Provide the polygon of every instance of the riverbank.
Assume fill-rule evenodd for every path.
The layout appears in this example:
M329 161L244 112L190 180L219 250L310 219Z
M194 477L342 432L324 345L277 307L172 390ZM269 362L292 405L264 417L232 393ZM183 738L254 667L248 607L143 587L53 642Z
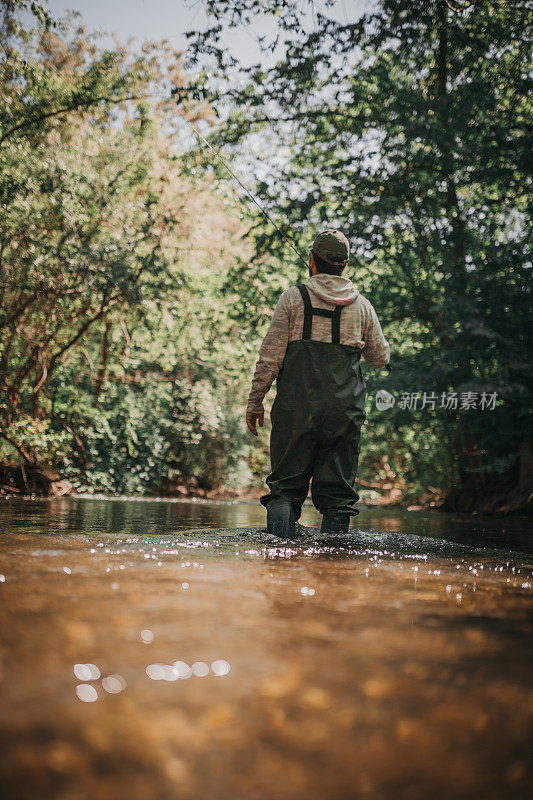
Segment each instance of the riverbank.
M452 486L445 492L434 488L418 494L405 496L399 486L388 484L381 489L374 486L370 489L364 481L356 482L362 505L379 508L418 510L434 510L454 513L507 515L512 513L528 514L533 512L533 487L529 473L522 473L516 486L502 484L496 480L482 484L474 484L470 486ZM0 497L13 496L69 497L101 496L93 487L75 488L71 482L53 468L18 464L0 464ZM190 482L185 484L175 484L159 493L142 495L142 497L190 500L199 499L218 501L257 501L264 492L264 487L256 486L237 491L221 488L205 489ZM121 497L121 495L105 494L110 497Z

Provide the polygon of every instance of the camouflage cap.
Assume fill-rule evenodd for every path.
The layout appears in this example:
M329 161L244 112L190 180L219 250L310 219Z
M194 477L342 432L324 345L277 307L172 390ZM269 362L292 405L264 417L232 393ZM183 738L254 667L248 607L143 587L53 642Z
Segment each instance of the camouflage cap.
M349 243L346 237L339 231L333 229L329 229L320 233L315 239L309 250L314 253L328 263L335 266L342 264L348 261L350 252Z

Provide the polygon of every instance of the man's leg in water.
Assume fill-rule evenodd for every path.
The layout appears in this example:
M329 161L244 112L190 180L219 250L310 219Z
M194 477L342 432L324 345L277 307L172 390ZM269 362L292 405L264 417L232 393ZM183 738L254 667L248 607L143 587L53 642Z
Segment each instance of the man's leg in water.
M351 422L340 431L337 436L321 443L315 457L311 489L313 502L316 508L324 515L323 530L329 531L349 529L350 517L360 513L356 507L359 497L354 485L358 466L360 439L360 426Z
M267 507L271 504L275 505L289 501L294 509L296 521L300 517L302 506L307 496L316 452L316 433L312 430L305 430L301 424L302 420L294 419L298 415L281 415L277 417L273 414L270 446L271 466L272 470L266 481L270 490L269 494L262 496L260 502Z

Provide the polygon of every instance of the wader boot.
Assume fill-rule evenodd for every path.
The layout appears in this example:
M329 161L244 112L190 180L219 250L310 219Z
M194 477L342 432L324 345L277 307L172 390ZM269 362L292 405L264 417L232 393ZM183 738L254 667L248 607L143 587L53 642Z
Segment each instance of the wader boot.
M350 518L348 516L340 517L335 517L324 515L322 519L321 532L324 533L344 533L348 531L350 522Z
M296 535L295 530L296 517L296 512L291 502L282 500L280 503L273 500L267 507L267 532L277 537L287 539L294 539Z
M323 531L347 530L350 517L359 513L356 507L359 496L354 487L358 464L361 427L366 417L364 409L366 386L360 366L361 352L358 348L340 343L341 305L331 310L313 307L306 287L300 284L299 288L304 304L303 339L290 342L277 381L277 392L271 414L272 427L270 449L272 473L266 479L270 492L259 499L269 510L269 506L291 501L297 520L308 491L310 479L313 504L324 516ZM311 340L313 315L331 317L332 342Z

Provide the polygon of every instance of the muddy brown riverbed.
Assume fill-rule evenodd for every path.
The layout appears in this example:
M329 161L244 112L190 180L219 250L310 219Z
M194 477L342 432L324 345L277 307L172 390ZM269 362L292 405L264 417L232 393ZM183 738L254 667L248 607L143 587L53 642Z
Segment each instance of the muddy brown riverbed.
M254 505L239 505L65 499L53 501L4 501L0 503L0 607L1 647L0 770L3 797L24 800L198 800L319 800L361 798L408 800L525 798L531 780L528 770L533 702L531 687L531 615L533 587L527 519L485 520L390 511L362 511L349 535L334 541L319 540L316 514L306 509L301 541L290 544L265 536L262 510Z

